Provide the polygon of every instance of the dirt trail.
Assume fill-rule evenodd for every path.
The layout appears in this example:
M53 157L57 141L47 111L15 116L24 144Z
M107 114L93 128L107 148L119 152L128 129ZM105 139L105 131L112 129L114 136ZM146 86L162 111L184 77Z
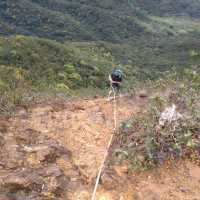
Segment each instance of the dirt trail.
M74 102L70 102L65 104L41 107L37 107L31 110L31 114L29 120L26 121L26 128L30 128L39 131L43 134L56 140L72 152L73 161L76 166L78 166L82 176L84 177L89 184L93 178L95 178L98 169L104 154L108 141L113 130L113 107L112 102L107 102L106 99L98 99L96 100L84 100L86 101L79 100ZM119 121L127 118L133 113L138 111L139 107L135 105L135 101L127 100L122 99L118 101L118 111Z
M113 131L114 122L113 121L113 101L108 101L102 97L98 99L94 99L69 101L55 104L37 106L29 109L28 112L24 110L19 111L14 118L10 119L10 132L26 132L26 130L33 130L38 133L54 140L72 152L72 164L70 164L63 159L57 160L57 164L62 168L66 175L70 176L71 181L75 183L79 196L78 182L82 181L86 187L91 189L99 169L101 163L110 137ZM139 101L134 100L128 97L124 97L117 100L117 104L118 126L120 121L129 118L133 113L138 112L143 104ZM71 199L77 200L80 197L77 197L73 187ZM37 163L33 158L29 158L29 161Z
M8 129L8 133L5 139L6 143L5 147L9 153L8 157L15 161L17 160L23 162L15 166L23 166L23 168L30 167L35 170L42 167L51 171L54 176L47 179L53 181L51 186L48 182L42 183L40 189L44 197L41 199L72 200L90 200L91 194L97 173L107 146L108 141L113 131L113 101L108 102L105 98L90 99L69 101L45 105L39 105L25 110L21 110L7 122ZM175 170L166 171L166 169L160 169L159 174L162 180L156 179L157 175L152 179L151 176L152 172L148 174L128 177L125 169L127 166L114 166L110 175L105 174L97 194L97 200L130 200L177 199L200 199L200 189L197 183L200 181L200 169L188 166L187 169L191 171L192 176L186 176L182 189L178 190L178 185L174 183L173 176L175 181L179 181L179 177L184 176L185 168L181 163L179 174L176 179ZM121 120L128 119L133 113L137 113L144 107L146 100L127 97L123 97L117 101L118 125ZM49 147L44 145L44 143L46 137L52 146L52 140L59 144L56 148L64 147L63 148L71 151L71 157L70 160L65 152L62 156L58 156L52 161L54 154L52 154L52 147L49 151ZM18 135L25 134L21 137L26 137L30 133L34 132L41 141L38 143L39 147L30 147L19 142ZM66 188L63 187L59 197L53 196L54 191L51 187L55 187L55 182L61 173L66 177ZM18 148L25 148L27 152L22 159L20 153L16 154ZM174 192L174 196L166 199L164 193ZM192 187L196 187L195 191L188 186L190 178L194 181ZM179 192L184 194L191 193L185 198L177 196ZM0 175L6 173L11 172L0 168ZM43 191L46 183L48 186L48 193ZM17 183L22 188L22 181ZM51 162L50 167L46 162ZM169 172L168 177L164 172ZM51 198L48 196L51 191ZM191 198L193 193L195 198ZM16 179L14 183L16 186Z

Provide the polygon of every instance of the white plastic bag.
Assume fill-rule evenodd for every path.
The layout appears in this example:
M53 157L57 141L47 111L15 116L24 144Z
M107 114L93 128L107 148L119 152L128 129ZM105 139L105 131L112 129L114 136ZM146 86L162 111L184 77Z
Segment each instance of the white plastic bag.
M176 121L184 116L181 115L181 114L176 111L176 106L173 104L172 106L167 108L162 112L159 120L159 124L160 126L164 126L166 122L172 123L170 122Z

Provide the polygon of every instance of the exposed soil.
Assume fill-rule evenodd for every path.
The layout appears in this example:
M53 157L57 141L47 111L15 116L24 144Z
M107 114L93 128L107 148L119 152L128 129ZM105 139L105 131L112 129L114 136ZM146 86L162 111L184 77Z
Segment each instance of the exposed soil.
M97 99L71 100L59 103L52 103L48 105L39 105L26 109L21 109L12 117L8 119L2 118L0 121L0 143L2 147L0 151L0 200L87 200L91 199L91 195L97 173L101 163L110 137L113 132L113 101L108 101L102 97ZM200 200L200 168L192 163L184 161L181 161L175 165L167 165L153 171L140 174L127 174L127 163L117 166L108 166L102 176L100 186L97 193L97 200L126 200L181 199ZM123 120L127 119L134 113L140 112L145 109L147 98L143 98L121 97L117 102L118 124Z

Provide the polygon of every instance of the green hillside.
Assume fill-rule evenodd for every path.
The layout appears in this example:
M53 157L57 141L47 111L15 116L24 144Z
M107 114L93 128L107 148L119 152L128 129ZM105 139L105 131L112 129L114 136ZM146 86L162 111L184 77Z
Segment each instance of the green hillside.
M18 35L14 37L0 38L0 65L10 66L27 71L31 77L31 81L37 83L43 79L49 84L53 85L55 82L59 82L59 78L63 80L63 76L67 76L72 72L72 79L77 77L74 77L73 73L78 73L77 76L81 76L82 83L81 81L82 86L86 86L92 84L92 78L87 76L87 72L90 76L90 70L93 77L96 77L96 84L101 88L101 84L98 85L98 79L105 78L106 73L108 73L108 69L112 64L112 60L111 54L105 51L104 48L99 48L94 44L89 44L79 45L74 43L68 42L61 44L54 41L36 38ZM67 84L69 87L73 87L77 83L72 81L72 84L71 82ZM65 77L69 79L71 77Z
M64 93L68 95L74 94L74 92L86 88L104 89L108 87L107 78L108 74L114 67L119 66L123 69L125 75L124 86L127 89L133 86L137 82L143 82L149 79L154 80L159 78L161 72L167 71L173 69L181 70L186 67L195 66L199 66L200 60L200 18L199 14L200 4L199 0L185 0L179 1L165 0L114 0L104 0L100 1L78 0L1 0L0 6L0 106L4 111L6 106L11 107L24 102L24 98L32 101L33 94L44 93L51 94Z
M119 1L109 0L99 1L77 0L73 1L67 0L49 0L45 1L39 0L2 0L0 3L0 31L1 33L10 35L15 33L50 38L50 39L63 40L83 41L100 40L116 42L125 42L137 37L145 36L145 34L158 35L168 35L179 34L195 31L199 31L199 26L196 26L195 21L199 16L200 4L198 0L193 0L191 1L185 0L181 2L168 0L153 1L125 0ZM179 16L184 14L185 18ZM187 30L178 31L185 28ZM168 17L172 15L177 17ZM186 19L186 27L184 24Z
M65 40L63 39L72 40L116 40L120 41L120 40L132 37L134 33L142 31L141 27L134 22L134 20L129 19L128 16L123 13L117 12L112 14L108 11L103 8L96 7L93 3L85 4L87 3L64 1L42 1L14 0L8 1L1 1L0 6L0 18L3 24L2 26L8 26L6 33L8 34L12 33L16 33L39 36L40 37L46 37L59 40Z
M200 5L200 1L198 0L143 0L141 1L135 1L139 6L143 8L149 13L154 15L163 16L189 16L195 18L200 18L200 11L199 13Z

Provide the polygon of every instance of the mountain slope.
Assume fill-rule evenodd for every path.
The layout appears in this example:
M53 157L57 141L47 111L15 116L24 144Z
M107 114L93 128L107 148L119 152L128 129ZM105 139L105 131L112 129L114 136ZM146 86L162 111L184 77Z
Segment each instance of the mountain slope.
M191 0L193 1L184 0L183 2L167 0L169 1L148 1L125 0L119 1L109 0L99 1L77 0L73 1L67 0L49 0L45 1L39 0L2 0L0 3L0 34L12 34L14 33L45 37L58 40L88 40L102 40L115 42L128 41L132 39L146 34L159 35L166 35L166 33L174 33L174 27L168 25L165 21L153 19L151 15L162 16L168 16L172 14L180 15L184 15L188 17L199 17L200 4L198 0ZM154 26L156 30L163 27L162 31L155 32ZM194 20L190 18L189 19L191 23Z
M200 11L200 1L198 0L142 0L138 0L138 5L144 8L145 10L154 15L163 16L171 16L169 15L178 16L189 16L195 18L200 18L200 14L199 9Z
M133 36L133 29L135 33L136 32L140 31L140 27L136 24L130 20L126 19L126 15L125 17L119 16L119 19L115 17L115 14L111 14L103 9L98 8L91 6L80 6L80 4L69 3L64 5L66 9L63 10L63 5L58 2L54 9L52 9L50 3L43 4L32 1L24 0L19 0L15 1L9 0L7 1L1 1L0 6L0 17L2 22L8 24L10 29L13 29L16 33L32 35L36 35L41 37L45 37L52 38L60 40L66 39L81 40L93 40L97 39L108 40L117 40L132 36ZM9 34L9 29L7 33Z
M24 101L23 99L35 99L35 93L40 92L45 92L49 94L50 90L57 93L68 93L78 89L90 87L104 89L108 86L107 80L107 76L114 67L121 67L125 75L123 87L128 89L138 81L158 78L161 72L173 69L181 69L187 67L199 65L200 57L200 35L199 0L181 0L183 1L161 0L104 0L100 1L78 0L0 0L0 93L3 98L0 101L0 111L9 110Z

